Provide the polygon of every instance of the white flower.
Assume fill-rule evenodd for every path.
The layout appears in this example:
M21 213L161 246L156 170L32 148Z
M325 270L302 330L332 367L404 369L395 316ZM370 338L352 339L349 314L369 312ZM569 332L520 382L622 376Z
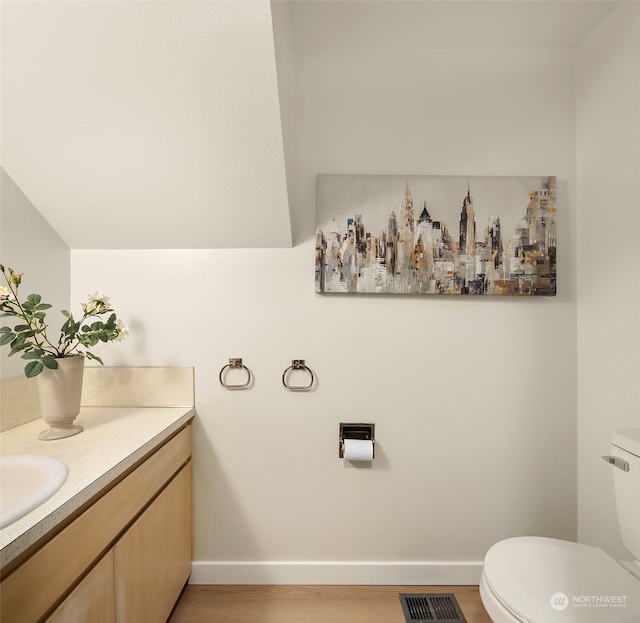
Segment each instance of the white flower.
M116 323L118 327L119 331L118 335L115 339L116 342L121 342L129 337L129 327L119 319L117 319Z
M84 313L90 315L103 313L110 310L110 304L109 306L110 297L99 291L89 295L89 303L84 304L82 305Z
M89 296L90 300L96 302L102 303L104 305L108 305L109 303L110 297L103 293L99 291L98 291L93 294Z

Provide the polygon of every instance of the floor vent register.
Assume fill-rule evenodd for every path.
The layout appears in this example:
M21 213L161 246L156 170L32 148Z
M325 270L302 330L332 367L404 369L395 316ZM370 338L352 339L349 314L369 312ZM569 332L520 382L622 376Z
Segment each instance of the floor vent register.
M405 618L407 623L431 623L450 622L466 623L466 620L461 610L453 593L423 593L421 594L400 594L399 596Z

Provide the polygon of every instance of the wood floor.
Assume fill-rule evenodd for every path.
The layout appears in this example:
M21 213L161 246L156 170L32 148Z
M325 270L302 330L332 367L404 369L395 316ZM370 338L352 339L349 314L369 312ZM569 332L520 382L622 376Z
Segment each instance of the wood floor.
M492 623L482 605L477 586L272 586L187 585L168 623L390 623L405 623L398 593L454 593L468 623Z

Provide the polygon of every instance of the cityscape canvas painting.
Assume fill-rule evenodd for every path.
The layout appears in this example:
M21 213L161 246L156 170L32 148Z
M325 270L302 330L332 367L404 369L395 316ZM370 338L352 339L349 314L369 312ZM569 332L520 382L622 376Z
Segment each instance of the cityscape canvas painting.
M552 296L556 295L556 177L510 177L318 175L317 180L315 284L317 292L414 294L419 295L499 295Z

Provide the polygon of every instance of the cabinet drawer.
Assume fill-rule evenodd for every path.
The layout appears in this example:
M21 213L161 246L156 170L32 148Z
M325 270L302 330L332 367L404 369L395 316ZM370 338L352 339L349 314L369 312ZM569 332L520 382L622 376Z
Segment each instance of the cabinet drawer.
M29 623L37 621L65 596L87 570L112 544L156 494L190 457L191 451L190 426L189 425L160 448L70 524L45 544L11 574L2 580L0 610L2 620Z

